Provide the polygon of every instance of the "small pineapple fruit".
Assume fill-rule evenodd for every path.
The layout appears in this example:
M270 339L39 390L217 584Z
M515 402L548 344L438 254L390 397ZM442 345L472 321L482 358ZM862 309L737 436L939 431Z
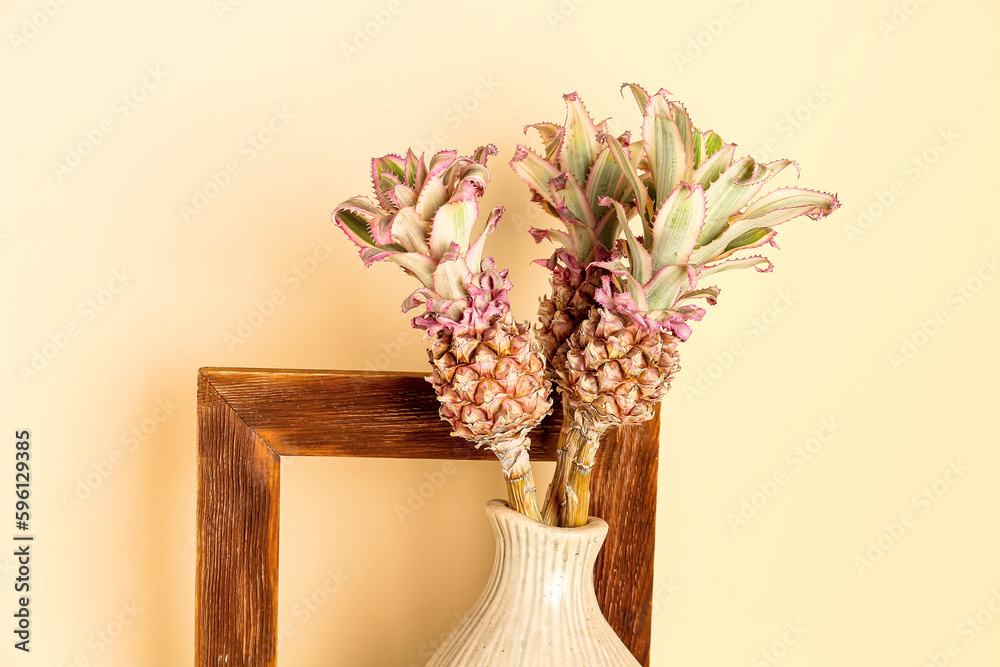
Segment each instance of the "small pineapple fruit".
M601 435L608 427L637 425L652 418L654 406L666 393L671 379L679 369L677 344L679 340L667 326L639 310L628 294L612 294L611 280L605 277L605 285L596 294L597 303L566 343L559 365L559 382L572 406L584 409L575 413L583 428Z
M350 198L335 209L333 219L358 246L365 265L382 260L394 261L423 284L403 302L404 312L422 305L426 311L412 323L427 332L432 373L428 378L438 394L441 416L453 427L453 434L493 450L501 461L512 507L534 518L540 518L530 467L528 433L551 411L550 382L545 376L545 361L538 342L528 324L514 321L507 295L511 286L506 270L497 271L492 258L481 259L485 240L496 228L504 211L499 206L491 213L483 233L473 242L470 234L478 216L478 202L490 177L485 160L496 152L492 145L478 149L473 157L459 157L453 150L436 153L428 163L409 152L405 158L392 155L372 160L372 177L377 203L361 197Z

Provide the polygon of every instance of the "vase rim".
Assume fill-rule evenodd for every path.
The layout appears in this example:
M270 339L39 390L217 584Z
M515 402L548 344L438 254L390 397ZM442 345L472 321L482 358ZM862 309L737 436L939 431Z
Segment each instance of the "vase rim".
M540 522L510 508L509 504L506 500L498 499L492 499L486 503L485 509L488 516L503 515L509 521L519 522L534 529L552 532L556 534L572 534L577 536L592 533L603 536L608 532L608 524L601 518L589 515L587 524L577 527L565 527L553 526Z

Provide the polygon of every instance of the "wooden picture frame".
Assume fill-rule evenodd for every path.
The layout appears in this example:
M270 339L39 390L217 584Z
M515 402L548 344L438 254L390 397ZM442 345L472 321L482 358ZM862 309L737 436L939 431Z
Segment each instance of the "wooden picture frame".
M438 416L438 405L431 386L417 373L202 368L198 378L198 474L196 600L196 667L276 667L280 456L332 456L441 459L496 459L491 452L475 450L467 441L450 436L449 427ZM642 426L608 431L594 473L592 513L607 520L611 528L595 570L595 587L604 615L641 664L649 666L659 421L658 416ZM554 461L561 415L558 409L532 433L532 459ZM611 475L617 488L610 493Z

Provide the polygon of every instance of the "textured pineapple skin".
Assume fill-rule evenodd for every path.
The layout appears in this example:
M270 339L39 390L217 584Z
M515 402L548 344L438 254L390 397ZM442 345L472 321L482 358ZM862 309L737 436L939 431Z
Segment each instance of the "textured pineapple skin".
M432 336L429 347L429 357L433 372L427 379L435 388L440 404L439 415L453 427L453 435L476 441L476 445L521 438L551 412L550 382L545 376L545 364L540 345L527 323L517 323L507 311L486 328L474 328L460 325L440 330Z
M553 271L550 281L552 295L540 298L539 323L536 330L546 359L550 368L550 375L554 378L553 362L565 342L588 316L591 309L596 305L595 295L608 272L598 269L581 266L578 260L567 253L557 253L545 265Z
M678 339L667 329L645 325L624 314L595 306L568 340L555 361L560 387L571 404L583 418L610 425L635 425L652 418L655 405L667 392L673 377L679 369Z
M553 281L551 296L543 297L540 301L538 335L545 358L551 363L563 343L570 337L577 327L587 316L594 303L594 294L599 284L593 280L586 280L577 284L557 283Z

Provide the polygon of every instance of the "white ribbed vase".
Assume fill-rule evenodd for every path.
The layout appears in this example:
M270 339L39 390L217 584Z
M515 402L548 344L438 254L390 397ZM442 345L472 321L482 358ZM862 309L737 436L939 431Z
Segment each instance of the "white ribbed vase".
M481 597L430 659L426 667L640 667L638 663L605 619L598 605L593 584L594 564L608 531L607 522L592 516L587 525L576 528L561 528L544 525L510 509L505 501L491 500L485 508L496 537L496 558L490 578Z

